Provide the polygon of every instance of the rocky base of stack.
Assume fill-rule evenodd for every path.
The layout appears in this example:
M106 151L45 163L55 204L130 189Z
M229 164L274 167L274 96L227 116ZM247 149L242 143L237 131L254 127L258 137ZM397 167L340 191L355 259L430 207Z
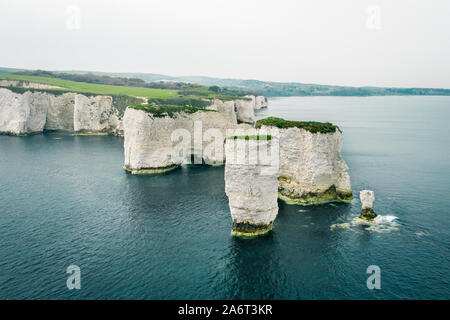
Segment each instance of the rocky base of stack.
M353 198L352 190L346 190L338 189L333 185L327 189L323 190L311 191L306 192L303 190L308 190L301 186L296 180L285 177L280 177L279 179L278 198L289 204L293 204L308 205L325 203L332 202L350 202Z
M263 195L263 188L268 186L263 186L259 190L257 184L248 187L246 194L231 192L232 186L228 182L226 192L229 199L230 212L232 217L233 224L231 234L235 236L253 237L261 235L271 231L275 219L278 213L278 209L276 189L274 189L274 195ZM245 188L244 182L242 182L243 187ZM255 194L251 195L254 190ZM276 181L270 184L276 183Z
M129 167L125 166L122 168L126 171L132 174L138 175L139 174L145 175L152 174L158 174L168 172L178 168L180 168L180 166L178 165L172 165L172 166L156 168L147 168L133 169Z
M173 165L173 166L157 168L149 168L133 169L129 167L125 166L122 168L127 172L128 172L132 174L155 174L167 172L180 168L180 166L178 165Z
M233 222L232 230L231 235L235 236L246 237L253 237L265 234L272 230L273 224L273 222L272 222L268 224L254 224L247 222Z
M368 221L373 221L377 216L377 215L372 208L364 208L359 215L358 218Z

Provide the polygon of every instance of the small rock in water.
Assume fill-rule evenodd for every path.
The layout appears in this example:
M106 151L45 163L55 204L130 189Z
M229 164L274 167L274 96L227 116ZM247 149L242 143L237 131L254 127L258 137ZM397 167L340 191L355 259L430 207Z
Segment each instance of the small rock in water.
M374 192L369 190L362 190L360 193L360 197L362 204L362 210L359 216L359 218L369 221L373 221L377 216L373 209L373 202L375 199Z

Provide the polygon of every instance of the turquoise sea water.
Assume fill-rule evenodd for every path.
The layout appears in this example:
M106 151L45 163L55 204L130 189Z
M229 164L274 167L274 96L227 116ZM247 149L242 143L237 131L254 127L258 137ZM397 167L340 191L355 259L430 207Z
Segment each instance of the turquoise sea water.
M123 138L103 136L73 136L62 133L50 133L26 137L0 136L0 299L7 299L238 299L242 298L301 299L450 299L450 269L450 129L450 97L310 97L271 99L269 109L258 112L258 117L273 115L295 120L329 121L338 124L343 132L343 155L349 167L355 199L351 204L331 204L308 207L286 205L280 202L280 210L272 234L250 240L230 237L231 221L224 186L222 167L187 167L157 176L133 176L122 171L123 157ZM360 210L359 192L362 188L374 190L376 198L374 209L387 221L371 229L351 222ZM66 268L73 263L81 268L81 290L68 291ZM368 265L378 265L381 269L381 290L369 290L366 286Z

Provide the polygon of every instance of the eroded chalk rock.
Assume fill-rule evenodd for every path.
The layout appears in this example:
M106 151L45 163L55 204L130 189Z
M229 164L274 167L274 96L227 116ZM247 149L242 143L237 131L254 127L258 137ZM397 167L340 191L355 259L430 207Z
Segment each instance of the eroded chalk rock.
M111 129L110 120L115 111L112 105L112 96L94 96L90 97L80 94L76 94L75 98L74 115L74 131L78 133L107 133Z
M256 96L255 101L255 110L261 110L259 109L264 108L268 107L268 105L267 98L263 96Z
M232 228L232 235L247 236L253 236L266 233L271 230L278 211L277 196L278 198L278 166L274 166L260 157L260 149L271 150L273 143L279 143L271 139L267 139L268 136L256 135L258 136L252 136L247 141L245 136L236 136L227 138L225 145L226 160L225 169L225 191L229 199L229 205L233 223ZM261 140L255 140L256 137Z
M235 109L235 103L233 100L227 101L223 101L218 99L214 99L211 101L211 105L206 107L206 109L213 110L215 110L221 113L225 116L229 118L231 122L236 123L237 123L237 117Z
M267 127L274 126L279 127L280 155L279 198L290 204L312 204L336 201L347 201L352 199L352 193L348 168L341 155L342 141L342 133L337 127L327 123L286 121L278 118L269 118L257 121L256 127Z
M79 134L123 134L123 127L122 118L118 109L113 104L113 98L110 96L87 96L82 94L70 93L49 93L45 91L37 91L34 88L23 93L17 93L5 88L0 88L0 133L16 135L22 135L34 133L39 133L45 130L52 130L75 131ZM122 104L129 102L135 103L141 100L137 98L121 96L114 97L120 100Z
M250 95L246 95L243 99L238 99L234 101L236 109L237 119L240 122L246 123L253 124L255 120L255 116L254 112L255 108L255 96Z
M373 203L375 199L374 192L370 190L364 190L360 191L360 198L362 205L362 210L359 216L359 218L364 219L370 221L371 221L378 216L377 215L374 211L373 208Z
M0 133L6 134L21 135L42 132L46 122L47 109L49 104L49 97L47 94L38 92L26 92L22 94L18 94L4 88L0 88Z
M170 114L160 115L148 111L127 107L123 120L124 126L124 146L125 158L124 169L134 174L145 173L159 173L173 169L181 165L186 159L185 155L189 156L193 154L201 164L203 160L208 164L223 164L224 155L223 150L223 140L226 135L226 130L237 125L231 119L218 112L210 110L201 110L185 112L182 107L173 109ZM154 106L149 109L154 111Z
M74 131L74 113L75 99L76 93L65 93L60 95L49 95L49 104L47 112L46 122L44 130L51 130Z

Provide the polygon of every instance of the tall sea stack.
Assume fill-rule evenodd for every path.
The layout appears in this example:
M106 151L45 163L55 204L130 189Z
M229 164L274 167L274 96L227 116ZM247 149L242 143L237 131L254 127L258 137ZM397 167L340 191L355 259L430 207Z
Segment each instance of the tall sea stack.
M339 128L331 123L309 122L289 121L279 118L271 117L257 121L256 128L266 128L275 127L279 128L280 156L279 198L290 204L301 204L305 205L335 201L347 201L352 199L352 193L348 168L341 155L342 141L342 134Z
M266 233L272 229L273 224L278 212L277 196L278 190L278 169L277 156L274 158L270 155L278 153L278 140L273 139L268 135L256 135L252 136L234 136L226 138L225 149L226 160L225 171L225 191L229 199L229 205L233 223L232 228L232 235L245 236L254 236Z

